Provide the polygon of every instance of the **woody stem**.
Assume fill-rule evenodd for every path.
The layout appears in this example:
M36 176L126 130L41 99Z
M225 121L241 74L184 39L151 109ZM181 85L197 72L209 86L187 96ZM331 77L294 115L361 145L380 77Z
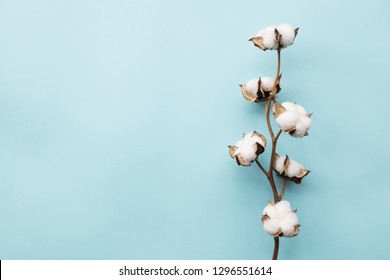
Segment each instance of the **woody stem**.
M277 85L279 82L281 62L281 58L280 49L278 49L277 52L278 56L278 60L277 71L273 86L268 100L266 101L265 105L266 119L267 125L272 142L272 148L269 167L268 172L257 159L255 161L258 166L266 176L270 184L273 193L274 199L274 204L280 201L284 193L285 183L283 180L281 195L279 195L277 189L273 176L273 169L275 158L276 150L276 146L278 139L281 134L282 130L279 130L275 137L271 124L270 117L270 112L271 102L274 98L274 96L277 90ZM275 235L274 240L274 248L272 260L277 260L279 248L279 237Z
M281 64L281 51L279 48L277 51L278 61L277 66L277 70L273 86L268 100L265 105L266 117L267 126L272 140L272 149L271 153L269 169L266 175L270 183L274 196L274 201L276 204L279 200L279 197L276 186L273 176L273 169L276 151L276 147L277 141L281 133L280 129L276 136L275 136L271 125L270 116L270 112L271 102L276 92L277 85L279 81L280 72Z
M274 237L274 248L272 260L277 260L278 256L279 246L279 237Z
M283 198L285 190L286 182L286 181L282 179L282 187L281 191L279 195L279 201Z
M266 104L265 106L267 123L268 129L272 139L272 150L271 154L269 170L265 173L270 183L273 193L274 197L274 201L276 204L279 200L279 197L276 186L273 176L273 169L274 161L276 150L276 146L278 138L280 135L281 131L280 130L275 138L270 121L270 103L271 97Z
M274 180L273 175L273 169L275 157L277 141L281 133L280 129L276 136L276 138L273 132L270 120L270 114L271 100L273 100L273 97L276 92L276 87L279 81L281 64L281 51L279 48L277 51L278 60L277 65L277 70L273 86L268 100L265 107L266 111L266 117L267 125L272 141L272 150L270 160L270 164L268 174L268 179L270 183L274 196L274 202L276 203L280 201L280 197L278 194ZM279 246L279 238L277 235L274 239L274 248L272 260L277 260L278 256Z

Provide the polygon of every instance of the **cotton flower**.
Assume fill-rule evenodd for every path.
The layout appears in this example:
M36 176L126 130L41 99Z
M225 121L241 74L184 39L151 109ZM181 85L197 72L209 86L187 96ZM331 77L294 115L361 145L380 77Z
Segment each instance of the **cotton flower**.
M296 214L297 210L292 210L289 202L284 200L276 203L269 202L267 206L264 208L262 217L261 218L264 230L269 234L275 237L283 236L284 237L293 237L298 235L300 226L298 223L298 218Z
M281 48L286 48L287 46L292 45L298 32L299 28L294 28L289 24L285 23L277 26L276 28L280 35L280 37L279 44L283 47Z
M300 184L303 178L310 173L310 170L304 169L303 165L291 159L286 155L287 156L280 156L277 154L275 154L275 159L273 168L277 173L278 176L285 180L293 181L294 183L299 184Z
M281 24L277 26L270 26L263 29L258 32L254 37L250 39L254 44L256 46L263 50L273 50L285 48L293 43L298 33L299 28L293 28L290 24L284 23L286 24Z
M266 145L266 138L261 134L255 131L245 134L243 139L238 141L234 146L229 146L229 152L231 157L236 159L238 165L248 166L252 165L250 164L257 159L258 155L264 152Z
M311 125L311 115L313 114L308 114L304 108L300 105L290 102L285 102L281 104L275 101L273 108L273 113L280 128L284 132L289 134L294 137L299 138L303 137L308 135L308 130Z
M259 31L254 37L250 39L254 44L256 46L262 49L263 50L274 50L278 49L279 45L278 40L278 32L276 28L276 26L269 26Z
M244 98L250 102L262 102L267 101L271 93L275 80L274 78L268 77L262 77L260 78L255 78L250 80L245 84L240 84L242 94ZM281 75L280 75L275 86L275 94L281 91L280 83Z

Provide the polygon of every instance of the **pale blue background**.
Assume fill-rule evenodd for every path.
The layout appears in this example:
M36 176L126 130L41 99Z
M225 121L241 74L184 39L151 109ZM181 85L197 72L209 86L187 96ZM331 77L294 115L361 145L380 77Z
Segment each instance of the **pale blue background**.
M262 229L260 215L272 192L256 166L241 168L229 157L227 145L236 143L243 131L257 130L266 133L263 109L260 104L250 104L242 98L238 85L251 78L276 73L276 52L261 52L246 40L267 25L289 22L301 28L296 43L282 52L283 90L279 99L299 102L315 115L309 137L298 140L282 135L278 151L281 155L287 153L313 171L301 186L289 185L285 196L299 212L301 232L297 238L281 240L280 259L390 259L389 116L389 55L390 1L383 1L181 1L70 0L0 0L0 259L270 259L274 241Z

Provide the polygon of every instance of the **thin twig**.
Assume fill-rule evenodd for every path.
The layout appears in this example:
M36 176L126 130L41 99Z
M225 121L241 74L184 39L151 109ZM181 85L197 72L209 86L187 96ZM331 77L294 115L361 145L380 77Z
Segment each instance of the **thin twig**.
M282 130L280 129L275 137L276 141L277 141L282 132Z
M274 139L274 135L270 120L270 113L271 99L272 99L270 94L270 96L268 100L265 105L266 116L267 126L272 140Z
M282 180L282 187L281 191L279 195L279 201L282 200L283 197L285 192L286 181L283 179Z
M279 49L277 50L278 60L277 71L274 82L273 87L271 91L271 95L275 94L276 90L276 86L278 83L279 78L280 74L281 62L281 50Z
M271 173L273 169L274 165L274 163L276 151L277 138L275 136L272 140L272 148L270 161L269 172Z
M279 197L275 182L272 174L272 172L271 170L270 177L269 175L268 179L270 183L274 198L274 202L277 203L279 199Z

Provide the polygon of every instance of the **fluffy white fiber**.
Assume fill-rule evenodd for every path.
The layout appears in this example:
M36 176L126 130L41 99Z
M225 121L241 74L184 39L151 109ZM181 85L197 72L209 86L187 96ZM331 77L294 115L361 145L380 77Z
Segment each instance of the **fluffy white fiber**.
M286 157L287 156L279 156L279 157L275 162L275 168L277 172L282 173L284 170L284 164Z
M252 145L257 142L264 147L265 143L264 142L259 136L253 135L254 131L251 132L246 134L245 133L244 140L245 141L246 141Z
M275 30L276 26L270 26L258 32L255 37L262 37L263 41L263 45L268 49L274 50L278 49L278 43L276 39L276 37Z
M237 148L234 155L236 155L240 153L243 159L247 162L253 162L256 158L257 157L256 153L256 149L254 145L252 144L258 143L262 146L264 147L265 145L264 141L259 137L255 135L253 135L253 131L249 133L245 134L244 139L238 141L235 145Z
M274 80L273 78L269 77L262 77L261 80L261 87L263 90L263 91L267 92L271 92L272 88L273 88Z
M304 107L298 104L296 104L292 103L295 105L295 109L297 113L301 116L306 116L307 114L307 113Z
M295 106L298 104L291 102L283 102L281 105L288 111L296 112L297 111L297 107Z
M301 120L304 118L300 118L300 119L297 123L295 127L295 130L293 134L290 135L296 138L300 138L305 136L307 132L307 128L305 126L303 121Z
M296 112L292 111L287 111L283 113L280 116L276 118L276 120L280 128L284 131L288 131L295 127L298 122L300 118L298 114Z
M281 48L285 48L293 43L295 39L296 35L296 29L291 26L290 24L285 23L277 26L270 26L259 31L255 36L256 37L262 37L262 42L264 46L266 49L275 50L279 48L279 44L280 44ZM275 32L275 28L281 36L281 38L280 42L277 41L276 33Z
M258 80L260 79L256 78L254 78L250 80L246 83L246 89L255 96L259 96L257 95L258 89Z
M258 78L254 78L250 80L244 85L246 85L246 89L255 96L257 97L258 95L258 84L259 80ZM270 77L261 77L261 87L263 91L267 92L271 92L274 83L274 79Z
M245 143L241 145L238 150L238 153L240 153L242 157L245 161L249 163L254 161L256 158L256 150L253 145L249 145L244 142Z
M279 157L275 162L275 170L280 173L281 173L284 171L289 178L295 177L300 174L301 170L304 169L303 165L295 161L290 158L289 159L290 162L287 168L287 170L284 170L285 168L284 163L286 159L286 156L279 156Z
M290 203L284 200L274 204L276 205L269 204L265 207L263 211L263 215L267 215L270 219L264 219L263 226L266 232L273 236L281 232L284 237L293 237L294 235L295 228L298 224L298 218L295 212L292 211Z
M263 222L263 227L265 231L271 235L275 235L279 232L280 226L280 222L277 220L270 219L268 220Z
M281 105L287 110L279 115L276 119L279 126L283 131L287 132L293 130L295 130L292 136L295 137L300 138L308 134L307 132L311 125L311 120L310 116L306 112L305 108L300 105L290 102L283 102Z
M296 37L295 30L290 24L285 23L285 24L278 25L276 28L281 35L281 40L280 44L281 44L283 48L285 48L293 43Z
M312 120L311 117L307 116L309 115L304 115L306 116L302 116L300 119L300 122L307 131L310 128Z
M291 178L297 176L303 168L302 164L299 163L291 159L290 158L290 163L286 171L286 175Z

